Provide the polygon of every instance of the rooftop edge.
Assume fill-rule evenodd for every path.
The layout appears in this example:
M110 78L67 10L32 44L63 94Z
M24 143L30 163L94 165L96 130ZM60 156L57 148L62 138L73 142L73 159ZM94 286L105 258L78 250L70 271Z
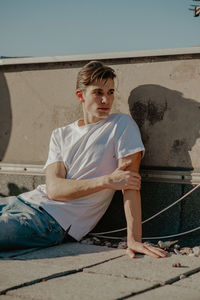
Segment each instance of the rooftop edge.
M146 50L133 51L123 52L111 52L91 54L70 55L60 56L35 57L12 58L6 59L0 59L0 66L12 65L27 64L49 63L70 62L80 61L95 60L120 59L127 58L131 58L154 57L168 56L181 55L185 55L200 54L200 46L196 46L198 47L176 48L168 49Z

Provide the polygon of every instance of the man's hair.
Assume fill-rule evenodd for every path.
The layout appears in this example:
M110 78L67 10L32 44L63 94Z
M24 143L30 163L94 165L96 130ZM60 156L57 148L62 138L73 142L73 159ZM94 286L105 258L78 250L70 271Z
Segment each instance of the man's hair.
M89 85L99 80L103 80L114 79L116 76L115 72L112 68L105 65L102 62L98 61L91 61L82 68L79 72L77 78L76 89L79 90L83 90Z

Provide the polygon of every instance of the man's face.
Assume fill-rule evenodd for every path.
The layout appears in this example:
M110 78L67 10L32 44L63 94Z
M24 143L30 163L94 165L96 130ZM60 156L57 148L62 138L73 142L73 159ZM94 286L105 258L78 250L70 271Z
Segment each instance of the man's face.
M100 80L86 87L82 94L83 100L84 119L86 118L85 122L90 123L97 122L104 118L105 118L109 115L114 99L114 82L113 80L109 78L108 80Z

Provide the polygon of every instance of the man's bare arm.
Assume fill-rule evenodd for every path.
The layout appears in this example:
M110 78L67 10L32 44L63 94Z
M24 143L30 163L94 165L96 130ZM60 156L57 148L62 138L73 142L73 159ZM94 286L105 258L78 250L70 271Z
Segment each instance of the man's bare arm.
M167 253L162 250L156 248L142 243L142 225L141 208L141 204L140 191L135 189L123 188L124 203L124 207L127 224L127 241L128 247L127 252L132 259L135 255L135 252L139 252L154 257L165 257ZM122 158L118 162L119 166L129 161L129 166L125 169L134 172L139 173L140 164L141 160L141 152Z
M46 181L47 193L48 197L52 200L61 201L69 201L92 194L101 190L106 189L120 190L124 188L133 188L137 189L138 184L139 180L139 175L125 170L130 163L124 163L112 173L107 175L85 180L80 180L66 179L66 169L63 162L57 162L47 166L46 171Z

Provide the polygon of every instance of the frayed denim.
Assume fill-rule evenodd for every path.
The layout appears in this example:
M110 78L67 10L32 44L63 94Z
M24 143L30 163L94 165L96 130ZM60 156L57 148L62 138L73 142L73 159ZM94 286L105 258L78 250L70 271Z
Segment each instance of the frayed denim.
M36 205L26 202L18 197L12 196L13 197L0 198L0 251L19 249L31 248L38 247L45 247L55 245L62 243L65 237L65 232L61 226L57 223L55 219L50 216L44 209Z

